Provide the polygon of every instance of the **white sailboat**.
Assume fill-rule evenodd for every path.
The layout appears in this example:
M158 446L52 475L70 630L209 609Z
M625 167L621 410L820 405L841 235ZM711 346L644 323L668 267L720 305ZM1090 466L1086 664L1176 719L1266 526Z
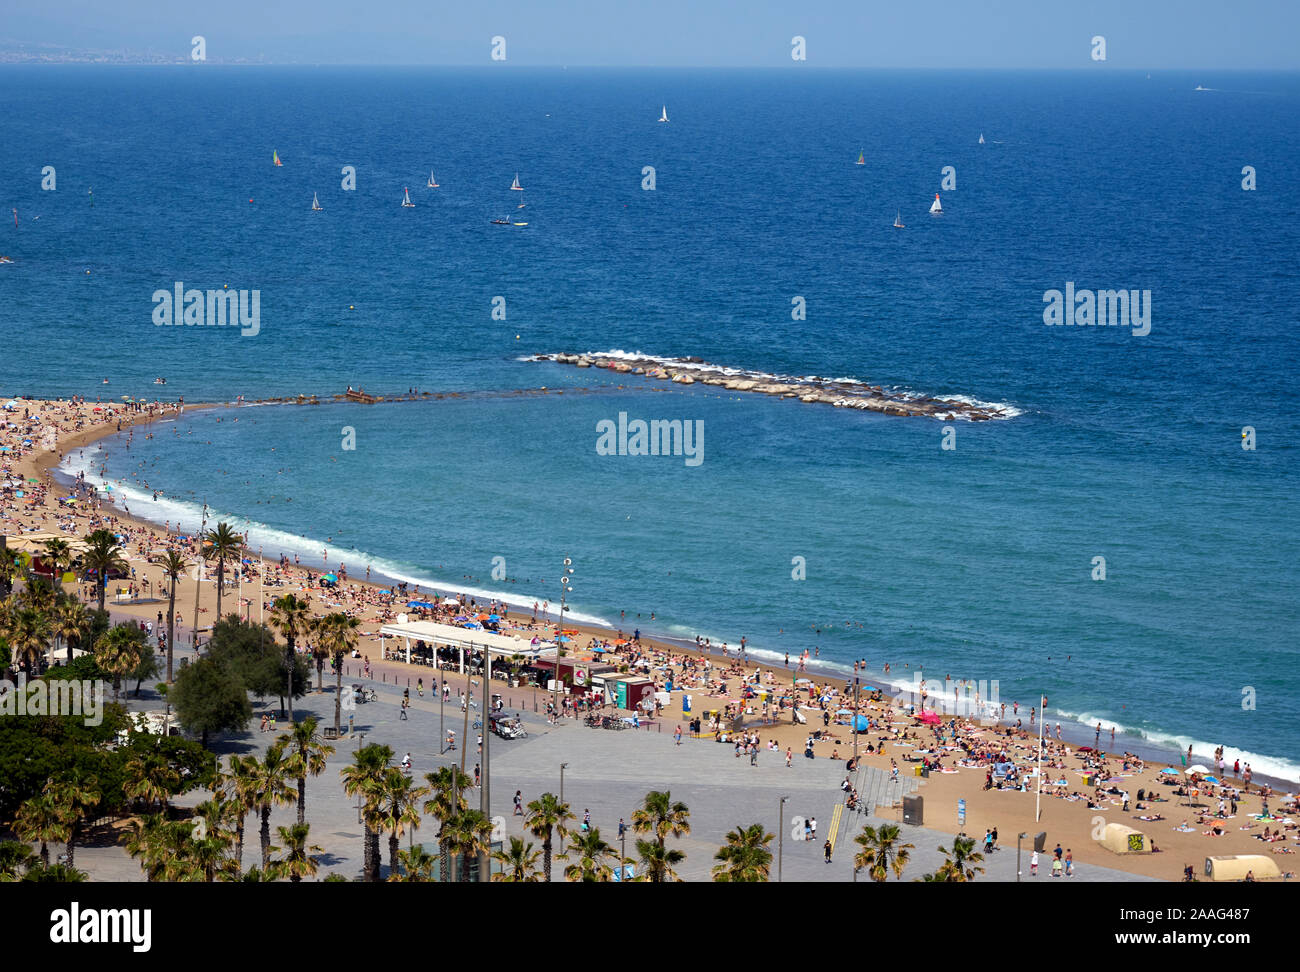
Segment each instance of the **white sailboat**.
M894 227L900 229L904 228L904 224L901 220L901 210L896 212L896 219L894 223Z
M982 132L979 137L978 144L985 144L985 140L983 134L982 136Z
M523 188L520 184L518 174L516 173L510 189L523 192Z
M661 117L657 120L662 123L666 123L670 121L666 113L666 103L662 109Z
M524 198L521 194L520 201L516 208L519 209L525 208Z
M939 193L936 193L934 200L929 210L930 214L940 216L944 214L940 203Z
M323 211L323 207L319 203L318 198L316 193L314 192L313 196L312 211Z
M409 195L409 188L404 188L404 199L402 203L402 208L414 208L414 205L411 201Z
M439 185L436 181L433 171L431 171L427 185L428 188L439 188Z

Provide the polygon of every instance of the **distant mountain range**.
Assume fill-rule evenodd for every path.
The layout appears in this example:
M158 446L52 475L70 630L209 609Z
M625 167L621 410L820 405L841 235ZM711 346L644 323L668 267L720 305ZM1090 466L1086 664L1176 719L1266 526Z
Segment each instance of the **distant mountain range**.
M69 47L51 44L0 39L0 63L88 63L111 64L177 64L192 63L189 50L159 52L154 50L106 49L92 49ZM272 63L263 58L241 58L229 59L209 57L202 63L213 64L259 64Z

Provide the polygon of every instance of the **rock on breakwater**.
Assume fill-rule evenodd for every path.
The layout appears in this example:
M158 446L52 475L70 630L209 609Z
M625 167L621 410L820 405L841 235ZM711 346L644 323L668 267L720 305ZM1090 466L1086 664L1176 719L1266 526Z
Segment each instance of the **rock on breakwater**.
M703 384L735 391L763 394L838 407L863 409L890 415L927 417L942 420L986 421L1013 417L1019 410L1000 405L885 391L882 387L849 380L812 377L797 378L749 371L712 364L696 357L678 358L633 355L618 353L562 353L533 355L524 360L547 361L584 368L597 368L680 384Z

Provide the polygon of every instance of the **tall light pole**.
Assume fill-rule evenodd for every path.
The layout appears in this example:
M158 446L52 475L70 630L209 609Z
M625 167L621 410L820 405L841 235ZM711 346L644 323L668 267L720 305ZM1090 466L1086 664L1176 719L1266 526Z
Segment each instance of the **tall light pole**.
M784 826L783 819L784 805L788 799L787 795L780 798L779 813L778 836L778 882L782 881L783 861L783 848Z
M481 780L481 803L480 810L486 819L491 820L490 809L490 673L491 660L490 646L485 643L483 650L484 665L483 670L483 701L482 714L480 718L482 739ZM481 883L490 881L490 847L480 855L479 871Z
M203 545L206 528L206 518L208 510L205 499L204 503L200 529L198 538L198 555L196 569L196 602L192 638L192 647L197 657L198 652L197 635L199 620L199 609L204 557Z
M1017 835L1017 873L1016 880L1018 884L1021 879L1021 840L1025 838L1027 834L1022 832Z
M858 739L857 724L859 701L859 687L860 679L858 674L859 662L854 661L854 710L851 719L851 732L853 737L854 755L853 757L855 772L858 765ZM855 870L855 880L856 878L856 868Z
M570 577L573 573L572 562L571 558L566 557L563 562L564 566L561 577L561 603L560 616L557 626L555 672L553 705L555 725L559 726L560 714L559 696L560 676L561 639L563 636L564 613L568 610L566 600L567 594L571 592L571 581Z

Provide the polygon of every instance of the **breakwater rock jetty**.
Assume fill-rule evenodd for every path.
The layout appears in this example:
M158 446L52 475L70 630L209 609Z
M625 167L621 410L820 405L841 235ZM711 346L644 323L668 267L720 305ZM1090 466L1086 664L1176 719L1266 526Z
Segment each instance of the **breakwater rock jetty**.
M728 391L749 392L844 408L864 409L889 415L926 417L942 420L986 421L1011 418L1022 413L1013 406L997 403L980 402L966 398L936 398L906 391L886 390L881 386L845 378L795 377L744 370L710 363L696 357L670 358L615 352L537 354L522 360L549 361L584 368L597 368L685 385L700 384L720 387Z

